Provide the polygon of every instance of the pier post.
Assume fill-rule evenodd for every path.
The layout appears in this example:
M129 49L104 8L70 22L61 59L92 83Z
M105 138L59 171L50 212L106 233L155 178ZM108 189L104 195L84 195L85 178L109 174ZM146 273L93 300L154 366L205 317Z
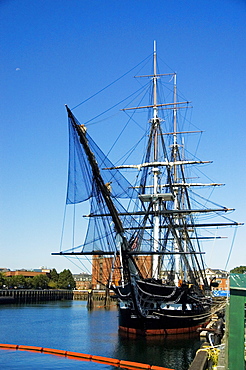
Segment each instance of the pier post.
M91 289L88 290L87 306L90 310L91 309L93 308L93 290Z
M109 307L110 305L110 291L108 287L106 287L105 292L104 307Z

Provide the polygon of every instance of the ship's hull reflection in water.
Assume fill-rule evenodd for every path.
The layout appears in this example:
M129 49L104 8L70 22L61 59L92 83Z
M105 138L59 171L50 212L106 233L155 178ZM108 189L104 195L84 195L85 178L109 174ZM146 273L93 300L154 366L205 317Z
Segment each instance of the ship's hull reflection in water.
M99 319L98 314L102 314L100 320L102 325L109 328L109 325L116 324L115 343L112 353L109 357L120 359L161 366L177 370L187 370L195 356L196 351L200 348L202 342L201 341L198 333L183 334L175 335L169 335L165 336L161 335L145 336L139 336L132 334L118 331L118 311L116 306L112 306L106 309L102 305L102 303L95 302L94 307L90 310L90 314L98 319ZM107 312L115 312L115 322L111 323L107 322ZM93 320L91 323L95 331L98 330L93 326L98 322ZM105 337L106 341L111 339Z
M199 336L195 333L189 334L162 336L153 336L141 337L132 335L128 335L123 333L119 333L117 347L114 356L117 358L127 358L132 361L148 363L178 370L187 370L195 355L196 350L200 347L201 343Z

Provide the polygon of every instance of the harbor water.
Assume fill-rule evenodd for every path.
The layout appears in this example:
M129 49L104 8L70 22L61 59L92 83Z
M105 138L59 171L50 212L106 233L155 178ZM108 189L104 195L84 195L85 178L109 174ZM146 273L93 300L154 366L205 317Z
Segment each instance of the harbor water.
M152 365L156 365L178 370L187 370L194 357L196 351L201 345L199 335L158 337L131 337L118 333L118 313L116 305L107 310L99 306L92 310L88 310L85 301L56 301L36 304L6 305L0 305L0 343L36 346L78 352L124 360L145 363ZM89 369L98 370L116 368L109 365L80 361L47 354L0 349L0 368L9 369Z

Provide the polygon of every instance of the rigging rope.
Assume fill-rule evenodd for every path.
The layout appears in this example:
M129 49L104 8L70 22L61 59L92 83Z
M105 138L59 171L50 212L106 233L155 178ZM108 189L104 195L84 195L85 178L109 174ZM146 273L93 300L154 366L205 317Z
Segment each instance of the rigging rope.
M233 237L232 242L229 253L225 267L225 271L226 271L230 258L234 244L235 239L237 231L238 228L235 228Z
M71 109L72 110L73 110L80 106L94 97L100 93L105 90L112 85L124 77L141 64L151 57L152 57L152 54L148 56L143 60L135 66L129 70L121 76L109 84L108 85L86 99Z
M60 253L62 250L62 248L64 236L65 224L66 216L66 212L67 208L65 204L64 209L63 220L62 225L62 229L60 243Z
M112 150L115 146L118 141L128 125L132 118L135 112L134 111L131 115L123 128L115 141L109 150L106 156L108 157L108 156ZM139 104L140 104L144 97L143 95L143 97ZM144 88L146 86L145 84Z
M74 265L80 269L82 268L72 260L74 259L72 258L76 258L87 272L89 274L91 274L90 270L86 266L81 260L81 258L76 257L78 256L69 257L65 255L64 257L69 261L74 264ZM85 257L90 264L91 264L91 261L87 258L89 257Z
M86 125L90 122L106 113L112 109L119 105L138 92L144 88L140 87L142 88L138 90L131 94L127 97L123 99L109 108L102 112L96 116L85 122L84 125Z

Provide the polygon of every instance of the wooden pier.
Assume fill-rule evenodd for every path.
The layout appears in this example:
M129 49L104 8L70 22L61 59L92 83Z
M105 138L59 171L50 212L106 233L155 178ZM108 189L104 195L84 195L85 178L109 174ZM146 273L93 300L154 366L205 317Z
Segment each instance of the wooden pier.
M18 303L34 303L46 301L67 300L73 300L73 291L69 290L54 289L50 290L44 290L22 289L12 289L10 290L0 290L0 304Z
M106 305L113 302L116 302L116 299L111 291L107 292L104 290L76 290L48 289L44 290L22 289L2 289L0 292L0 304L23 303L33 303L45 301L68 300L82 300L87 301L90 306L99 301L103 302Z
M117 300L116 299L113 292L106 292L106 290L92 290L88 289L90 290L74 290L73 293L73 299L76 300L88 300L88 296L94 297L93 298L93 300L98 301L105 301L103 300L108 299L111 301Z

